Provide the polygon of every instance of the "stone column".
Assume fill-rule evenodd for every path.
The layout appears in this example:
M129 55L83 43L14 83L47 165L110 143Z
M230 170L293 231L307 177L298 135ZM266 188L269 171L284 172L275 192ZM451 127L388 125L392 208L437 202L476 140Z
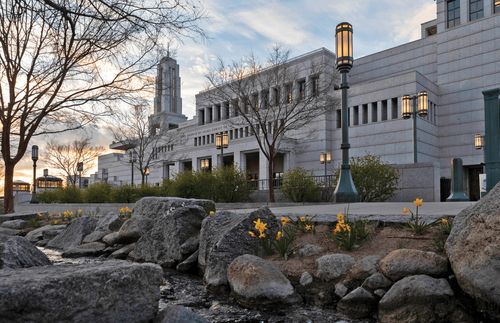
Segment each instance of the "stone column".
M242 171L244 171L245 167L244 169L245 165L242 162L244 159L242 155L244 155L239 151L234 151L233 155L234 165L234 166L239 168Z
M266 157L259 149L259 190L266 189L268 188L268 168L268 162Z
M378 101L377 104L377 118L378 122L382 121L382 112L383 106L382 101Z
M199 171L199 162L197 157L193 157L192 160L192 170L196 172L197 171Z

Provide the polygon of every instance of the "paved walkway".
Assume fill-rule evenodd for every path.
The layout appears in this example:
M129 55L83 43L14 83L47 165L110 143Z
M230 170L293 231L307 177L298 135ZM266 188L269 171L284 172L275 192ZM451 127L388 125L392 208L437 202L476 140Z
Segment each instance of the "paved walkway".
M408 216L402 215L402 208L408 207L414 210L413 204L404 202L384 202L382 203L368 203L340 204L326 204L306 205L284 206L270 206L271 210L277 215L286 215L294 217L308 215L314 217L316 221L325 222L332 222L336 220L336 213L344 212L348 206L350 219L355 219L360 218L372 220L378 220L386 222L407 222ZM476 203L474 202L428 202L419 208L419 214L428 221L433 221L446 216L454 216L467 207ZM243 209L235 209L230 210L237 213L245 213L256 209L256 207Z

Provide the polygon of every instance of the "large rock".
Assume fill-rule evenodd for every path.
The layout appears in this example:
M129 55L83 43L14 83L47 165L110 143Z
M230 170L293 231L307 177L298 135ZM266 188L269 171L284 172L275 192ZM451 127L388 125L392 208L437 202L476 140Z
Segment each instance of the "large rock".
M476 204L462 211L455 217L451 233L446 243L446 251L453 271L461 288L468 294L474 298L479 309L486 312L493 320L500 321L500 193L500 182L484 197Z
M344 282L350 289L358 286L367 278L371 275L377 272L377 268L381 257L376 255L369 255L371 256L366 256L356 261L355 263L348 273L346 279L344 279Z
M391 252L380 261L379 266L380 271L387 277L394 281L396 281L407 276L423 274L433 276L444 276L448 271L448 259L433 252L427 252L419 250L409 249L399 249Z
M106 248L106 244L99 242L93 242L89 243L86 243L73 248L67 250L62 253L62 257L67 258L89 257L93 257L98 256L102 254Z
M445 279L438 279L425 275L418 275L406 277L395 283L387 293L382 298L379 304L379 321L383 323L426 322L450 322L450 317L453 313L455 309L454 293Z
M8 236L0 235L0 269L12 269L51 265L50 261L45 254L40 251L27 240L23 237L15 236Z
M355 263L355 259L349 255L343 254L328 254L316 259L317 269L316 276L321 279L325 281L337 280L339 278L343 276L352 268Z
M345 296L338 302L337 306L337 310L342 313L352 318L365 318L371 316L373 312L375 312L377 304L377 299L368 291L361 287L358 287Z
M261 246L260 241L256 238L249 236L248 231L254 228L254 221L259 218L268 225L269 230L269 234L274 235L278 226L278 222L276 218L269 208L264 207L247 214L237 214L225 211L219 212L214 216L209 216L203 221L200 236L200 241L198 263L201 270L204 271L204 279L205 283L209 289L215 289L227 285L227 266L237 257L244 254L254 254Z
M0 234L3 235L15 236L19 234L20 232L20 230L13 229L9 228L0 227Z
M207 215L204 209L197 205L187 205L189 206L179 207L172 210L165 209L163 213L159 213L150 216L151 227L143 232L134 249L129 255L133 259L137 261L153 262L165 267L172 267L185 259L198 249L198 239L202 221Z
M18 230L24 229L24 228L28 227L28 222L24 220L20 219L16 219L18 220L12 220L6 221L1 224L1 227Z
M99 241L105 236L110 233L119 230L122 225L122 221L117 214L110 213L106 215L99 217L94 231L88 235L83 239L83 243L89 243Z
M377 272L366 278L362 285L362 287L367 289L373 291L380 289L385 289L389 288L393 284L391 280L390 280L382 274Z
M43 267L37 267L15 270L0 271L0 316L4 322L148 322L154 319L157 312L160 295L159 286L162 282L162 271L159 266L152 264L136 264L123 261L108 261L101 263L78 265L66 265Z
M118 259L126 259L128 255L135 247L135 243L124 246L110 254L109 258Z
M247 254L237 257L229 266L227 270L227 278L232 292L240 304L247 307L266 308L293 304L300 301L300 297L296 294L292 285L279 269L269 262L259 257Z
M76 218L68 225L66 229L55 237L55 238L48 242L47 247L51 248L60 249L66 251L75 247L81 244L85 236L93 232L95 228L98 221L97 218L84 216L86 217Z
M190 309L183 306L177 305L169 305L159 312L157 317L155 318L154 323L209 323L208 320L195 313Z
M25 237L32 243L36 243L41 240L43 240L52 239L63 231L66 227L66 225L47 225L33 230L27 233Z

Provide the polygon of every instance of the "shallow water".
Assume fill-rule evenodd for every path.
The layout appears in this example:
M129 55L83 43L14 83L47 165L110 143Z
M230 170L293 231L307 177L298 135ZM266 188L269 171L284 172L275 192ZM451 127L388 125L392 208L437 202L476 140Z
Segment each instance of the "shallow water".
M367 320L350 320L337 313L333 308L321 308L306 306L306 305L290 307L286 311L266 312L246 309L241 307L226 294L222 294L214 295L207 292L200 277L191 275L181 274L172 270L164 270L164 284L160 286L160 290L161 296L159 302L159 311L170 304L181 305L192 309L193 311L206 318L211 322L269 323L285 322L298 323L321 323L325 322L336 323L363 323L374 322ZM40 250L45 253L54 265L96 263L107 261L103 258L62 258L61 252L47 248L37 247Z

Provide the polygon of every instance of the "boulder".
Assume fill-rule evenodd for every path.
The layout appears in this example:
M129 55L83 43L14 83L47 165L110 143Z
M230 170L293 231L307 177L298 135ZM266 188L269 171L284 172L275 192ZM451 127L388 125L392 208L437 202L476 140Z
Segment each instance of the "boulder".
M343 276L351 269L355 262L354 258L348 255L344 254L328 254L316 259L317 267L316 277L317 277L325 281L335 280Z
M66 225L46 225L28 232L25 237L26 238L32 243L36 243L41 240L48 240L52 239L60 233L66 228Z
M337 306L337 310L342 313L352 318L356 318L357 319L369 317L376 311L377 302L377 298L368 291L361 287L358 287L345 296L338 302Z
M206 217L203 221L200 236L200 240L198 264L200 268L204 273L204 281L209 289L215 289L227 285L227 266L237 257L244 254L252 254L258 251L261 246L260 241L256 238L249 236L248 231L254 228L254 222L259 218L266 223L270 234L274 235L278 227L278 222L276 218L269 208L264 207L247 214L237 214L226 211L217 212L215 216Z
M151 220L147 218L132 217L124 222L117 234L114 240L114 243L127 244L135 242L140 238L143 233L148 230L152 227Z
M0 271L0 316L4 321L13 322L148 322L154 319L157 312L163 273L159 266L152 264L138 264L116 260L99 263L76 265L63 265Z
M380 261L379 266L380 271L387 277L394 281L396 281L407 276L417 275L422 274L434 276L444 276L448 271L448 260L444 257L432 252L410 249L399 249L391 252Z
M110 246L117 244L117 243L119 239L119 233L117 232L112 232L103 237L102 240L105 243Z
M134 243L127 245L115 251L110 254L109 258L118 259L126 259L128 255L135 247L135 243Z
M474 299L478 308L489 315L493 321L500 321L500 212L500 182L484 197L474 205L460 212L454 219L453 226L445 246L452 269L461 288Z
M119 230L122 224L122 221L117 214L110 213L106 215L99 217L94 231L88 235L83 239L83 243L87 243L99 241L105 236L110 233Z
M47 244L47 247L66 251L75 247L81 244L85 236L93 232L96 226L97 222L97 218L84 216L85 217L80 217L73 220L71 222L66 228L66 229L59 234Z
M50 261L45 254L40 251L24 237L0 235L0 269L12 269L51 265Z
M195 252L183 261L176 266L176 270L180 272L189 272L197 269L198 258L199 254L199 250L196 250Z
M132 259L142 262L153 262L159 264L164 267L172 267L183 261L198 249L199 233L201 228L201 224L207 214L203 208L197 205L189 205L169 210L151 217L151 227L143 232L134 249L129 255Z
M301 286L306 286L312 283L313 282L313 278L311 274L307 272L303 272L301 276L299 282Z
M312 244L306 244L300 248L297 252L300 257L308 257L317 255L323 252L324 250L324 248L320 246Z
M16 220L11 220L1 223L1 227L18 230L21 230L27 227L28 227L28 223L26 220L18 219Z
M373 291L379 289L384 289L389 288L393 284L391 280L390 280L382 274L377 272L377 273L372 274L370 277L366 278L361 287Z
M0 234L3 235L15 236L19 234L20 232L20 230L17 230L9 228L0 227Z
M454 294L448 282L442 278L438 279L425 275L417 275L403 278L394 284L386 294L382 298L379 303L379 321L383 323L426 322L451 322L449 317L454 311L455 307Z
M92 242L90 243L86 243L70 249L62 253L62 257L67 258L90 257L94 257L98 256L102 254L106 248L106 244L99 242Z
M296 294L292 285L279 269L269 262L257 256L247 254L238 257L230 264L227 270L227 277L231 290L239 304L246 307L255 308L274 308L280 306L293 304L300 301L300 297Z
M208 320L195 313L190 309L183 306L177 305L167 305L164 309L160 311L154 321L154 323L209 323Z
M373 255L367 256L357 260L349 272L346 281L349 285L355 284L357 286L368 277L373 274L377 272L378 264L381 258L380 256Z
M335 284L335 289L334 293L340 298L342 298L347 294L348 290L348 288L342 283L339 283Z

